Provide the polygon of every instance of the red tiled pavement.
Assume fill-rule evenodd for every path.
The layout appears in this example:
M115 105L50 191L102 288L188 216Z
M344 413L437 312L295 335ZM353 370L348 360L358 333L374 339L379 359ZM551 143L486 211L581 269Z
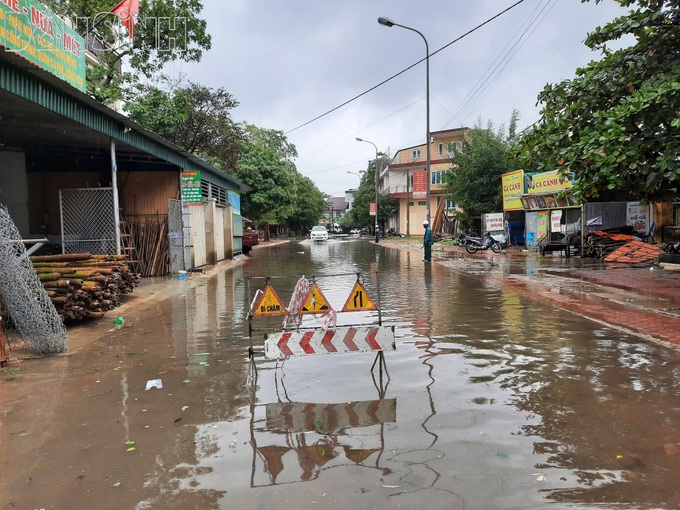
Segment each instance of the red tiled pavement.
M553 281L545 282L546 278L530 277L519 278L515 281L523 281L526 286L538 286L539 290L536 294L541 299L550 301L562 308L603 323L653 340L680 346L680 273L666 271L654 265L647 267L630 267L619 264L603 265L597 269L578 269L574 268L564 271L546 271L545 276L558 275Z

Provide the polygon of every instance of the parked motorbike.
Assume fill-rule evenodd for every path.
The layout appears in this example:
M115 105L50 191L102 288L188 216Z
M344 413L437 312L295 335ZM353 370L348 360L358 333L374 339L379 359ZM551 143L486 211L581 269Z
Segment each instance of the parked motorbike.
M468 244L468 240L473 239L481 239L478 233L474 231L470 231L472 232L461 232L458 237L457 239L460 246L465 246Z
M680 241L677 242L669 243L663 248L665 253L674 254L680 254Z
M391 237L398 237L402 238L407 237L405 233L397 232L394 228L390 228L386 233L386 236Z
M489 232L485 232L484 238L467 237L465 245L466 251L471 254L473 254L480 250L484 250L491 249L495 253L500 253L502 250L501 244L492 237Z

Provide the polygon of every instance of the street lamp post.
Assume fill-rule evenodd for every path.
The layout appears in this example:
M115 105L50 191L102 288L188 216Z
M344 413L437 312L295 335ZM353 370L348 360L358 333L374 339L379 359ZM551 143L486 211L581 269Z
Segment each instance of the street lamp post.
M403 25L394 22L388 18L383 17L379 17L377 21L382 25L388 27L397 26L415 32L420 35L425 43L426 51L426 179L426 219L430 222L430 184L431 180L430 167L431 156L430 151L430 116L429 71L429 46L426 38L421 32L413 28Z
M374 146L375 150L375 167L376 165L375 174L375 202L376 206L375 211L375 242L379 244L379 237L378 214L378 202L379 194L378 190L379 180L378 154L378 150L376 145L372 142L357 137L356 141L369 143Z

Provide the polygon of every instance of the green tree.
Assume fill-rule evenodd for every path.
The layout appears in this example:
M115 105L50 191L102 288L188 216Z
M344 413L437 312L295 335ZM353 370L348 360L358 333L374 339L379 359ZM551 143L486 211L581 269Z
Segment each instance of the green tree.
M352 227L373 227L375 223L375 217L370 215L370 203L375 202L376 198L376 184L375 180L376 172L376 167L383 170L389 163L389 158L385 155L379 152L377 160L370 160L367 166L367 170L362 173L359 187L348 216L347 224ZM398 210L398 201L391 199L384 195L378 195L378 224L383 230L390 216Z
M133 100L126 103L125 108L131 119L187 151L211 162L225 171L231 171L235 168L244 135L242 127L231 119L231 111L239 104L232 95L222 88L214 89L196 84L172 89L167 92L154 86L141 87L141 93Z
M326 195L319 190L311 179L295 171L295 190L296 200L294 201L293 210L287 219L291 229L299 233L305 233L313 226L318 224L319 219L323 214L326 207Z
M484 213L499 212L502 208L501 183L501 174L518 169L518 162L511 156L510 148L516 134L516 128L519 114L515 109L512 113L507 136L503 126L495 132L492 122L483 127L480 118L474 128L467 133L462 149L454 153L450 172L445 177L445 189L467 216L474 216Z
M241 207L242 214L256 223L267 226L271 224L278 224L294 214L296 199L296 177L290 166L277 151L270 147L243 142L241 152L236 168L235 177L241 182L252 189L242 197Z
M244 127L244 136L241 146L241 153L236 168L235 177L252 189L242 198L242 208L244 216L266 226L286 221L295 229L302 231L317 223L326 206L326 198L309 178L302 176L296 169L293 159L297 154L295 146L289 142L282 131L261 128L247 123Z
M574 188L575 195L584 200L596 197L606 190L626 190L642 201L663 201L679 195L680 163L680 0L614 0L623 7L632 7L627 15L619 17L588 35L585 41L586 46L601 53L602 58L576 70L575 78L553 85L547 85L537 98L542 105L541 119L521 140L518 151L524 163L537 171L560 170L564 175L571 173L577 179ZM611 49L610 44L630 40L634 43L620 49Z
M134 39L131 44L126 34L122 38L117 17L110 11L118 2L114 0L45 0L54 10L76 21L76 30L88 39L88 47L96 50L98 63L88 66L87 84L89 93L102 102L108 103L122 98L126 88L135 83L140 75L149 78L156 76L166 64L174 61L193 62L200 61L203 51L211 48L211 38L206 29L206 20L199 18L203 9L202 0L141 0L137 22L134 28ZM130 66L131 72L122 72L123 62Z
M295 145L289 142L283 131L271 129L261 128L254 125L245 123L243 127L248 140L254 144L262 146L267 146L275 150L282 155L284 159L292 163L298 155Z

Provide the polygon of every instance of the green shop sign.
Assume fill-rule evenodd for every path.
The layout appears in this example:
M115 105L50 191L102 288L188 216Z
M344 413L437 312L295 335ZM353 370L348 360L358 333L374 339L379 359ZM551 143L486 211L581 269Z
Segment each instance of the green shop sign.
M36 0L0 0L0 52L12 52L48 71L84 92L86 86L85 75L85 55L86 47L84 38L68 26L65 21L54 14L45 6Z
M181 197L183 202L189 204L199 204L203 202L201 183L201 171L184 171L181 176Z

